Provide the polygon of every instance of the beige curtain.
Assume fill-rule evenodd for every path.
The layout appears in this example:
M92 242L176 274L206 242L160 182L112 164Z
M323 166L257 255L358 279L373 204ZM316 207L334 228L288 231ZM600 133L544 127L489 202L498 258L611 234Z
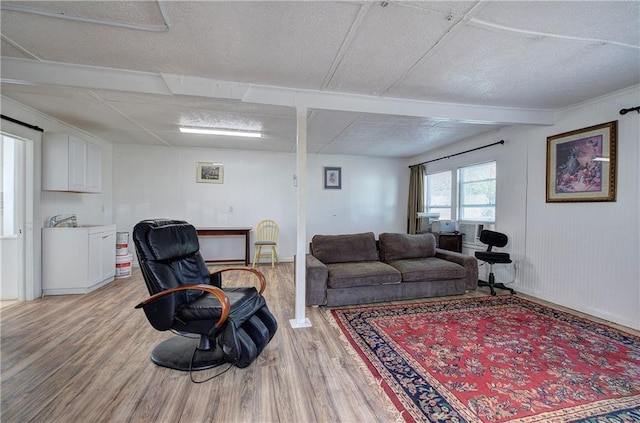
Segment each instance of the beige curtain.
M419 221L417 217L417 212L424 212L424 179L425 169L424 165L417 165L410 168L411 169L409 190L408 209L407 217L408 219L408 234L415 234L419 228Z

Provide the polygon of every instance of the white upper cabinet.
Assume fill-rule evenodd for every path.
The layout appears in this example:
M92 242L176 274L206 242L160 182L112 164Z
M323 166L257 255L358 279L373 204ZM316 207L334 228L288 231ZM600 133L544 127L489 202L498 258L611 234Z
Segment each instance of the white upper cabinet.
M102 160L100 148L77 137L64 133L45 133L43 143L43 157L42 190L100 193L101 189Z
M102 162L101 150L99 146L87 142L87 157L86 184L87 192L97 193L101 192Z

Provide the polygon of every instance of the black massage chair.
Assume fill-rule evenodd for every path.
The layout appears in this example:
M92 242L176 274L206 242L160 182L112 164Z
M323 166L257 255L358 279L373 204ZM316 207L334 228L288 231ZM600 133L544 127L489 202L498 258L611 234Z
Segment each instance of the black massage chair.
M244 267L230 268L210 273L199 251L199 243L195 227L186 222L177 220L158 219L142 221L134 227L133 238L140 267L149 292L151 296L135 307L143 309L148 320L154 328L160 331L171 330L177 335L157 345L150 356L156 365L184 371L206 370L227 362L241 368L248 367L264 349L277 331L277 322L269 310L262 294L266 286L265 276L258 270ZM229 271L247 271L253 273L260 284L259 291L254 286L226 288L222 287L222 273Z

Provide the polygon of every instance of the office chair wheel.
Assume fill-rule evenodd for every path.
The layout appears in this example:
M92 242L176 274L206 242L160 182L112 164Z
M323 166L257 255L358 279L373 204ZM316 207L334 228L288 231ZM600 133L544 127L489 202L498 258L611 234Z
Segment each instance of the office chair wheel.
M495 283L494 286L496 288L507 290L513 295L516 294L515 290L504 285L503 283L499 282L497 283Z

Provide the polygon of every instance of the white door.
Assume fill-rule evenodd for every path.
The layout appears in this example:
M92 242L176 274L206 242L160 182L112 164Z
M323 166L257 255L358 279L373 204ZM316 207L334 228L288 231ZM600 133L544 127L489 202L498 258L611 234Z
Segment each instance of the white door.
M1 204L0 213L1 228L0 233L0 298L4 300L15 300L22 301L34 299L38 294L35 286L36 266L34 259L33 217L34 213L34 141L16 136L2 131L1 136L2 140L0 174L2 193L0 197Z
M26 224L28 220L26 214L28 206L27 201L27 184L25 172L25 163L26 157L29 152L27 141L4 134L2 136L0 178L2 188L0 214L1 227L0 232L0 294L1 300L25 300L25 282L27 274L26 261Z

